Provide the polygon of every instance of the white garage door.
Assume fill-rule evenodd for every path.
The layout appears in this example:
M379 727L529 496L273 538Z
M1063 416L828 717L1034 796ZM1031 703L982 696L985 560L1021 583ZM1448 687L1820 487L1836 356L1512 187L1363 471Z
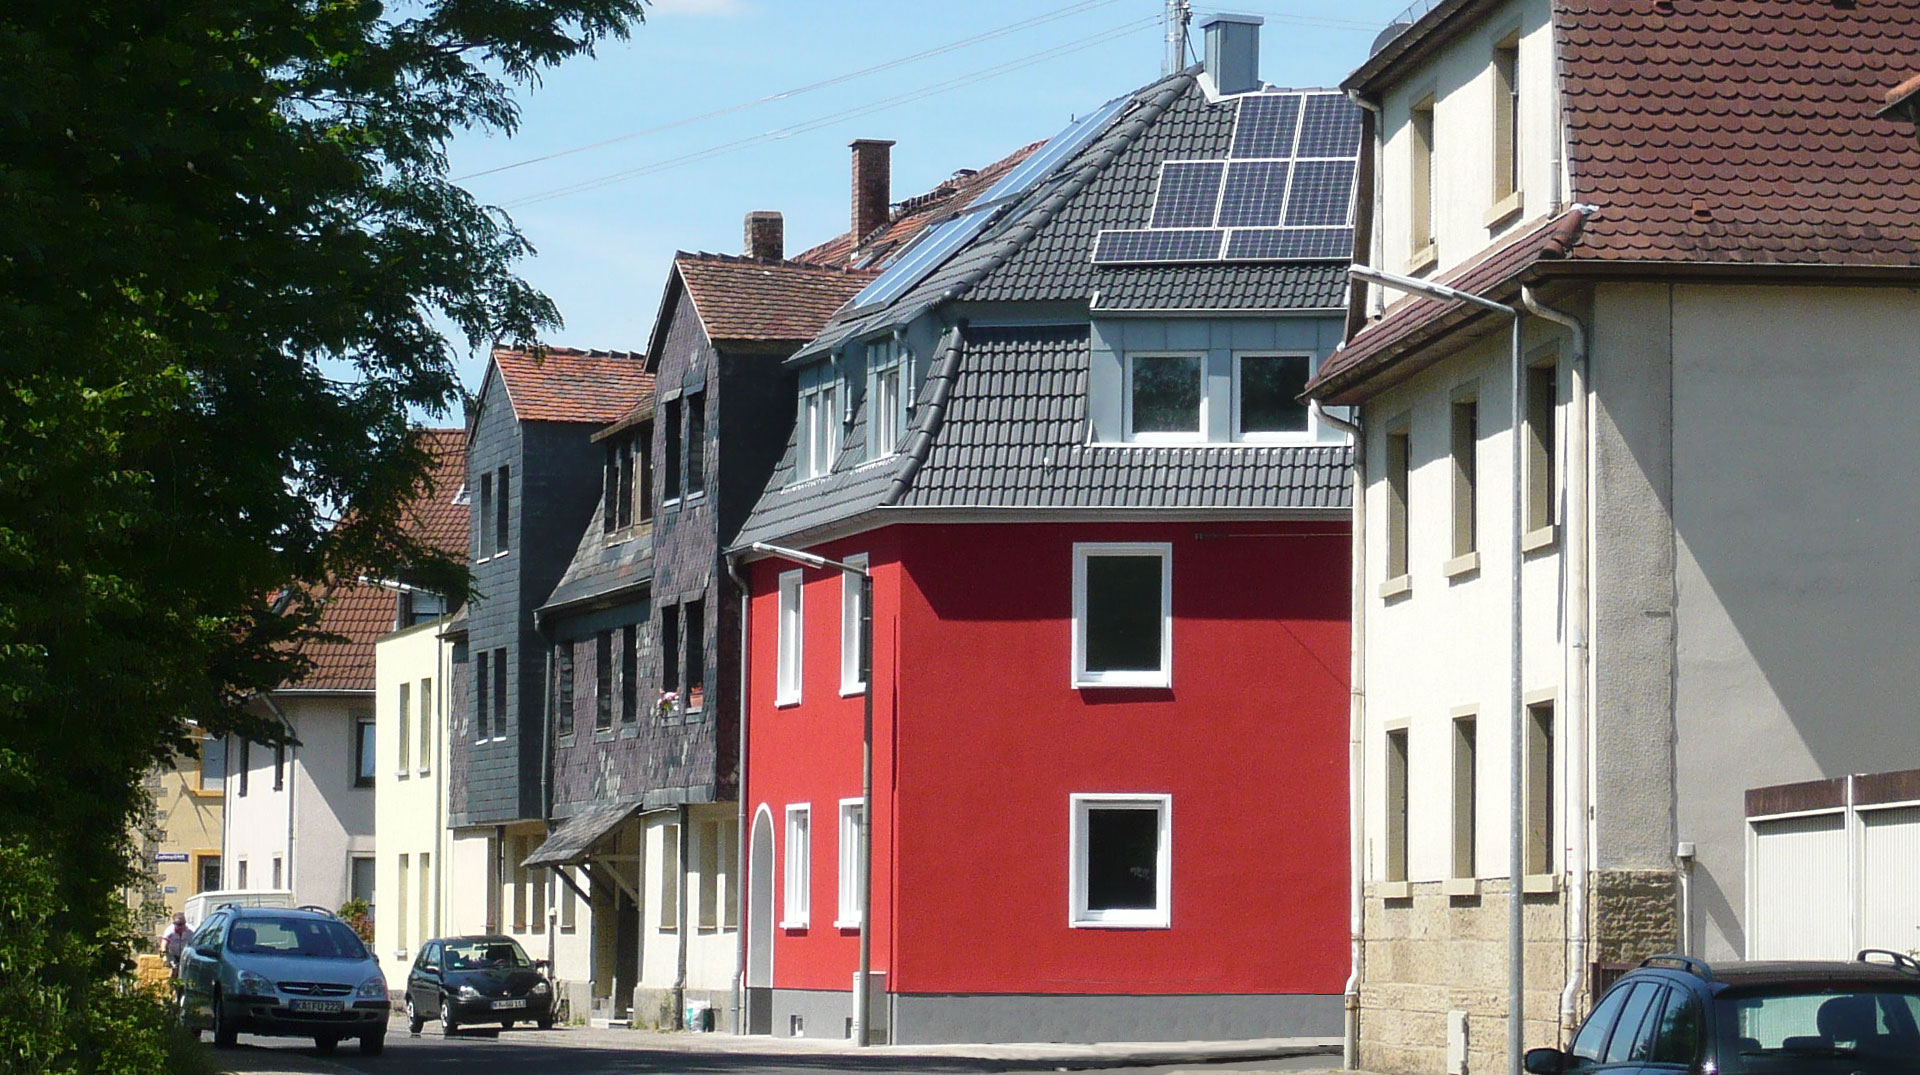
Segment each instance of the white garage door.
M1920 807L1906 807L1861 811L1862 851L1860 901L1861 909L1861 946L1905 952L1920 948Z
M1837 813L1753 822L1750 891L1753 904L1748 939L1748 959L1844 959L1852 956L1849 905L1850 890L1845 815Z

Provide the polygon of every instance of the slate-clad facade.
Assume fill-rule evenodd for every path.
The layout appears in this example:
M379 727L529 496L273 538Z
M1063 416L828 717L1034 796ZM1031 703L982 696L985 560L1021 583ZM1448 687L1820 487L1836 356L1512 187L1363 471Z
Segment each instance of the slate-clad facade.
M1250 370L1271 359L1301 378L1339 342L1345 269L1331 262L1097 266L1089 260L1099 230L1147 225L1163 161L1226 153L1239 103L1194 69L1137 90L1085 144L996 209L975 235L888 301L853 302L792 360L800 406L786 452L733 546L750 576L748 1030L829 1038L846 1035L859 926L861 704L857 577L754 552L759 541L863 565L872 575L873 758L870 1035L898 1042L1335 1036L1345 971L1344 737L1350 449L1333 421L1274 396L1284 424L1243 423ZM1134 371L1158 359L1173 362L1191 432L1158 437L1133 415L1153 382ZM906 401L896 417L883 379L898 356ZM899 423L897 441L868 435Z

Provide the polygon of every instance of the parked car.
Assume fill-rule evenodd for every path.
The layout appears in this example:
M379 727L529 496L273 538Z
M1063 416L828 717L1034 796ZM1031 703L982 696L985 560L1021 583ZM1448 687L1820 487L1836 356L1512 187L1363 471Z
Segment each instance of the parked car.
M1538 1075L1594 1071L1631 1075L1693 1071L1730 1075L1907 1075L1920 1074L1920 963L1900 953L1864 949L1851 961L1738 962L1714 965L1682 955L1655 956L1622 977L1600 1000L1567 1049L1533 1048L1524 1057L1525 1071Z
M197 893L187 898L183 908L189 929L197 929L212 910L224 906L293 908L295 904L294 894L289 890L220 890Z
M424 944L408 976L405 1007L410 1032L418 1034L427 1019L439 1019L443 1033L452 1036L460 1027L494 1022L510 1030L517 1022L528 1021L549 1030L555 1022L554 991L544 972L547 962L530 960L515 939L500 935L476 935L433 939Z
M194 1033L211 1028L216 1047L231 1047L240 1032L279 1036L311 1036L320 1052L330 1052L342 1038L357 1037L363 1055L381 1054L391 1009L386 981L375 957L345 923L325 909L222 906L210 913L183 950L178 1000L180 1022Z

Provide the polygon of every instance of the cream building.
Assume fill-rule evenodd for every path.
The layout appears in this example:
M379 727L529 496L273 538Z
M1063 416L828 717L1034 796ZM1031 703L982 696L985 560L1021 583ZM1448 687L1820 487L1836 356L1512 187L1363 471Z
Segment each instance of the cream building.
M385 782L376 803L375 826L378 839L375 873L376 904L381 910L375 921L375 951L392 966L404 966L416 956L423 941L447 934L449 891L446 881L450 839L445 820L447 786L446 687L450 679L451 643L442 636L448 618L436 615L388 634L376 642L376 756L382 760L379 776Z
M163 933L173 914L183 910L187 898L200 892L217 890L221 887L225 765L224 740L202 737L197 740L198 756L182 756L171 766L154 768L146 782L153 800L153 839L143 840L143 854L150 868L157 903L147 906L141 924Z
M1920 457L1909 343L1920 328L1913 216L1881 207L1920 194L1912 127L1874 116L1881 92L1912 73L1893 41L1911 39L1920 14L1788 0L1762 5L1706 0L1670 17L1656 5L1471 2L1436 6L1384 41L1345 85L1369 110L1374 146L1362 176L1357 262L1404 278L1360 289L1348 339L1308 389L1322 403L1357 405L1363 430L1356 685L1354 1066L1381 1071L1486 1072L1507 1066L1511 1005L1524 1004L1521 1046L1563 1044L1607 981L1645 956L1676 949L1706 958L1849 957L1861 946L1911 949L1920 935L1920 898L1897 879L1920 847L1920 751L1902 714L1920 679L1907 654L1920 643L1907 584L1918 565L1886 532L1920 512L1920 483L1891 461ZM1515 887L1524 903L1518 953L1506 934ZM1427 288L1430 281L1511 309L1515 317ZM1520 661L1512 660L1517 578Z

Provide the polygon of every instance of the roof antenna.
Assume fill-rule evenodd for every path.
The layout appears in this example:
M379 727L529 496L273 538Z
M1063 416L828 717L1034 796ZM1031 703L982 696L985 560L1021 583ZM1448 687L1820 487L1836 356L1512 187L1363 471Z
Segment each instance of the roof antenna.
M1188 49L1188 28L1191 18L1191 8L1189 0L1166 0L1167 51L1163 64L1163 76L1168 76L1185 69Z

